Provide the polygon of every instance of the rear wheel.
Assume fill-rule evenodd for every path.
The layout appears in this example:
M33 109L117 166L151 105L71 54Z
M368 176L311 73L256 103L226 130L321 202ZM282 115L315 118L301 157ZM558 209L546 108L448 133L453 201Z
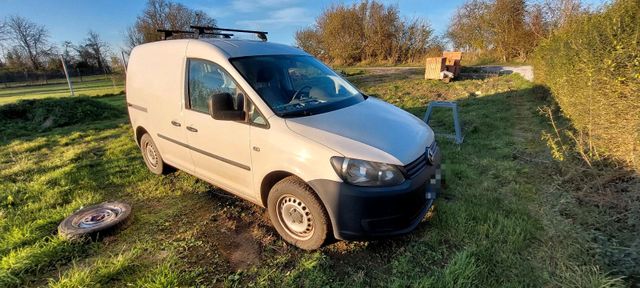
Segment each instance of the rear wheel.
M141 137L140 144L140 148L146 165L151 172L158 175L163 174L167 174L171 172L171 167L165 164L160 153L151 137L147 132Z
M274 226L283 239L287 242L305 250L314 250L320 248L328 237L329 227L329 219L325 210L319 199L308 185L298 178L292 176L284 179L274 185L268 197L268 208L269 215Z

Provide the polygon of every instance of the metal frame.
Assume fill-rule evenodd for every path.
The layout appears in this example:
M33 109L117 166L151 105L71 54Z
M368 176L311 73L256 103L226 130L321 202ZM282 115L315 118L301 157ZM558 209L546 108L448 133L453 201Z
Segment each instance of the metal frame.
M262 31L252 30L236 29L226 28L207 26L195 26L193 25L189 27L200 32L210 31L214 31L214 33L218 33L217 31L235 32L256 34L259 39L263 41L267 41L267 36L268 32Z
M448 101L433 101L429 103L429 104L423 120L425 123L429 124L429 121L434 108L438 107L447 108L451 108L452 110L455 131L455 135L449 134L440 135L442 136L454 139L456 144L462 144L464 138L462 134L462 128L459 120L457 103Z
M259 39L263 41L267 41L267 36L268 32L262 31L249 30L235 29L223 28L207 26L198 26L192 25L189 27L195 31L172 30L168 29L156 29L157 32L163 33L163 39L167 40L171 39L174 34L190 34L195 35L195 38L199 38L203 35L213 35L220 36L224 38L230 38L235 34L227 33L222 33L222 31L233 32L247 33L251 33L256 34Z

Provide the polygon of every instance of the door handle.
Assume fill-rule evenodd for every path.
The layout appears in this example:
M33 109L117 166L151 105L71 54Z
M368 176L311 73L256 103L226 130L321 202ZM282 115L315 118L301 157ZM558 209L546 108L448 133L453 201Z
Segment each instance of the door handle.
M172 120L171 123L173 126L180 127L181 125L182 124L174 120Z
M197 132L198 130L196 128L189 126L187 126L186 129L191 132Z

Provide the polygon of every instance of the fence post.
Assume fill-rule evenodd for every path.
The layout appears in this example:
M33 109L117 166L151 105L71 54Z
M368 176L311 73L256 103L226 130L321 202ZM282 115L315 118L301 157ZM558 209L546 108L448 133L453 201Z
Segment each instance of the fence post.
M126 76L127 70L127 64L124 52L125 51L121 50L122 62L123 62L124 72Z
M75 96L71 80L70 80L66 65L64 59L62 55L60 55L60 57L62 64L63 68L68 84L71 94L71 96Z

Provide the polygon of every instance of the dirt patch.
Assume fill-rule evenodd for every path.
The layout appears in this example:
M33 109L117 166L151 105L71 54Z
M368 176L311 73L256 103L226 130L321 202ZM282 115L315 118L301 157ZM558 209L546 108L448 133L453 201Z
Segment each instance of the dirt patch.
M213 189L203 196L199 205L188 212L188 216L201 221L191 234L189 248L185 250L182 256L186 261L194 264L199 267L223 266L223 272L217 275L231 273L241 270L246 270L261 263L263 235L269 233L255 233L264 230L263 226L267 225L262 216L263 209L217 189Z
M223 236L232 241L220 242L220 250L228 261L234 271L243 270L260 263L260 248L256 240L251 234L246 227L244 227L232 232L228 232Z

